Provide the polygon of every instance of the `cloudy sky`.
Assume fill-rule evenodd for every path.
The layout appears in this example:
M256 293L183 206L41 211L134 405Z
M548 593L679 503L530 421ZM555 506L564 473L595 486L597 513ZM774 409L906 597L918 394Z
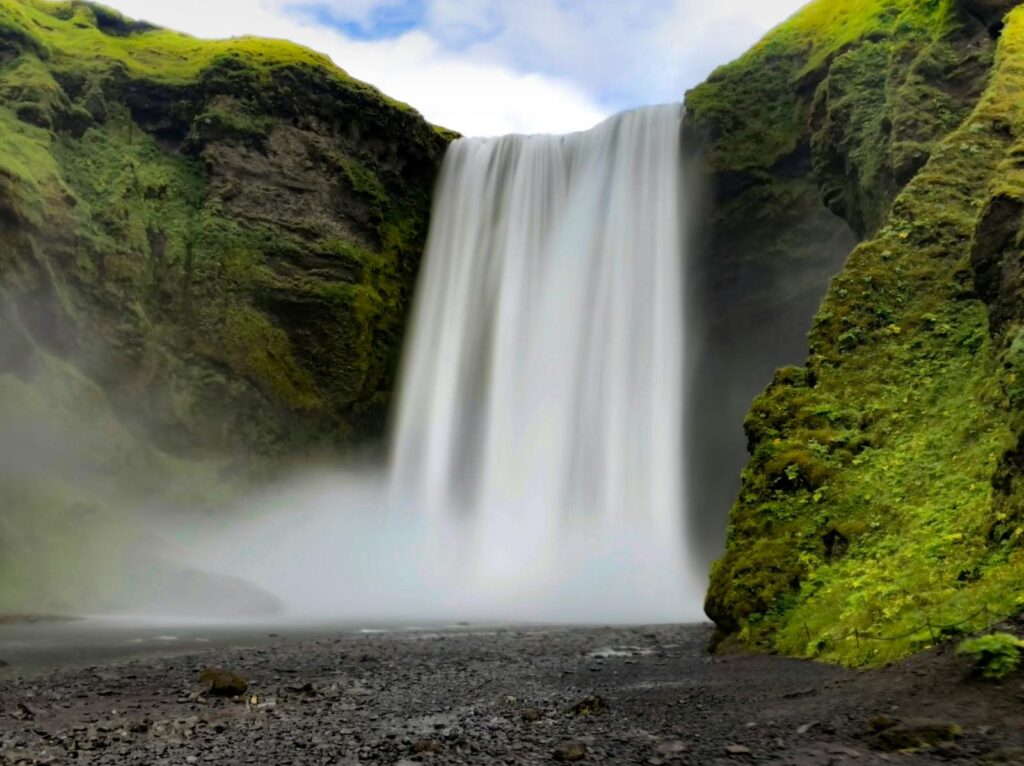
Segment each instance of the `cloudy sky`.
M803 4L803 0L178 0L105 0L126 14L203 37L226 37L249 34L292 39L330 55L341 68L420 110L429 120L472 136L515 132L565 132L587 128L612 113L635 106L680 101L684 90L701 81L714 67L735 57Z

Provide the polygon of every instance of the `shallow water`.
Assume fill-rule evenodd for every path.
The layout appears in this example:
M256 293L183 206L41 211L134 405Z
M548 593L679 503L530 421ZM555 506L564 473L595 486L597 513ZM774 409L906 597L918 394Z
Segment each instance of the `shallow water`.
M256 647L284 639L309 640L347 635L370 634L442 629L463 630L468 626L418 625L395 623L366 623L290 625L269 622L257 623L248 622L209 624L187 621L100 617L77 620L26 622L0 625L0 659L8 665L0 668L0 675L26 675L63 667L75 668L113 664L130 660L183 655L223 648Z

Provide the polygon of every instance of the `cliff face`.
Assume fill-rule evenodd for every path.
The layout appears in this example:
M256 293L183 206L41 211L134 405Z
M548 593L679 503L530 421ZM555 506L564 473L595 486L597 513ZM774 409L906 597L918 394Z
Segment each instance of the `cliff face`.
M225 42L204 42L128 20L101 7L81 2L0 1L0 507L0 609L104 608L101 574L80 571L87 561L140 559L138 535L115 509L169 506L203 507L230 476L248 476L288 460L365 445L382 436L408 306L428 221L432 184L451 135L430 126L415 111L350 78L323 57L292 44L244 38Z
M432 183L448 139L408 108L345 75L319 55L290 44L250 39L206 43L133 22L90 4L4 0L0 5L0 199L3 340L2 373L29 375L33 356L41 352L66 361L107 392L119 416L162 449L180 455L239 452L281 456L318 445L333 449L380 433L391 388L404 317L427 223Z
M1024 575L1020 502L1020 396L1018 386L1020 188L1017 178L1024 64L1024 10L1007 13L1017 2L837 2L814 2L742 59L688 95L692 120L708 139L712 170L727 187L738 172L758 179L750 189L779 187L778 159L797 149L809 158L795 175L818 188L820 202L847 223L861 241L833 282L814 320L806 366L782 369L748 414L745 426L751 456L730 521L727 553L715 566L706 609L727 637L773 650L858 664L884 661L933 642L940 633L977 629L1015 609ZM736 207L746 219L767 209L742 189ZM719 229L735 226L727 209Z

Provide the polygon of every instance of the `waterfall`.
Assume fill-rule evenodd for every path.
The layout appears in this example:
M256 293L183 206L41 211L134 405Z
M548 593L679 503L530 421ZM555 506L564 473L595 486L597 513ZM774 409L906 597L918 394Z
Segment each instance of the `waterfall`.
M512 601L529 617L659 618L676 620L697 616L700 587L684 562L682 413L685 347L683 326L684 212L679 106L661 106L621 114L587 132L565 136L520 136L459 140L451 147L442 171L405 360L393 445L391 485L402 506L433 517L457 521L461 530L456 554L466 582L482 603Z
M358 465L300 478L243 502L236 514L211 518L215 531L199 534L189 525L188 549L197 568L215 562L224 574L242 577L280 598L294 621L340 620L364 625L457 620L517 622L622 623L677 622L702 619L703 579L686 561L683 487L685 206L680 150L680 108L669 105L622 114L585 133L561 137L539 136L457 140L443 167L406 350L389 463L382 472Z

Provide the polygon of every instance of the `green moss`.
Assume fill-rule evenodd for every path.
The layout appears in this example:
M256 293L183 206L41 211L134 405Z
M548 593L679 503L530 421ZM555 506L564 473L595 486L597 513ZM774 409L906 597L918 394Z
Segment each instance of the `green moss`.
M991 47L985 29L963 17L952 0L843 0L812 3L776 29L741 59L716 71L707 82L688 93L686 101L691 123L710 138L707 158L718 173L739 174L762 184L778 173L787 178L807 146L811 150L815 172L826 204L863 236L879 228L896 193L925 163L935 142L957 126L971 109L991 61Z
M60 197L64 188L51 152L51 135L47 130L21 122L12 109L0 107L0 210L8 211L8 217L38 225L51 200Z
M1024 13L1017 11L1009 18L989 87L968 119L931 150L930 160L897 198L879 235L856 250L831 288L812 329L808 371L784 373L756 403L746 426L754 451L731 522L727 555L715 567L707 606L720 625L749 643L782 652L856 665L883 663L934 643L948 631L975 631L1021 607L1017 597L1024 585L1024 553L1015 545L994 544L990 534L993 505L992 478L1003 455L1014 443L1004 375L990 331L988 307L971 292L970 248L979 213L993 189L1006 187L1005 162L1014 140L1008 125L1024 126L1019 105L1024 94Z
M251 378L259 385L268 387L269 393L281 399L296 410L317 408L321 403L316 393L311 377L295 364L288 335L270 323L266 316L247 307L235 307L227 310L221 338L217 343L234 370L240 375Z

